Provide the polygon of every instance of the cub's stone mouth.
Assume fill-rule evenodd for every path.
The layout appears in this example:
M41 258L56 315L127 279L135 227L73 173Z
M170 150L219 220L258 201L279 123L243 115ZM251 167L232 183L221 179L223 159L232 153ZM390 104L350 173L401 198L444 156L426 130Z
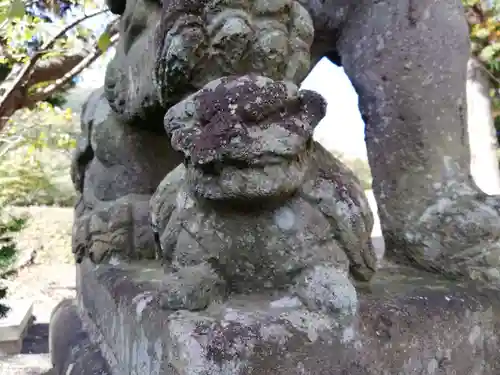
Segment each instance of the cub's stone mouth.
M194 156L194 158L186 155L185 164L191 189L196 196L212 200L246 200L293 194L302 184L309 166L308 159L313 146L312 137L302 139L302 145L298 141L292 148L288 143L286 148L280 150L266 151L261 150L257 151L251 144L238 151L229 148L226 153L234 157L224 157L225 152L220 149L212 159L209 154L203 153L204 158L196 158L196 153L187 153ZM257 139L254 143L260 144Z
M278 154L274 152L264 152L259 155L249 155L248 153L246 158L233 158L229 157L221 160L213 160L206 162L193 162L189 156L186 156L184 164L187 168L193 168L198 169L202 174L215 176L220 175L224 168L230 168L233 170L256 169L268 168L274 166L283 167L293 163L299 164L304 162L308 152L313 146L313 141L311 137L304 143L304 147L298 152L291 154L290 153Z
M299 162L299 155L293 158L289 158L278 156L265 157L252 161L232 159L228 159L224 161L213 161L208 163L200 164L196 164L192 167L199 169L203 173L207 175L219 175L224 168L229 167L233 169L240 169L238 170L257 168L261 168L273 166L280 166L292 161ZM189 163L186 164L189 166Z
M288 157L274 157L273 162L255 161L251 162L237 161L212 162L201 165L195 165L188 162L186 171L190 189L196 196L211 200L247 200L292 194L296 192L304 181L309 165L309 149L303 153L292 158Z

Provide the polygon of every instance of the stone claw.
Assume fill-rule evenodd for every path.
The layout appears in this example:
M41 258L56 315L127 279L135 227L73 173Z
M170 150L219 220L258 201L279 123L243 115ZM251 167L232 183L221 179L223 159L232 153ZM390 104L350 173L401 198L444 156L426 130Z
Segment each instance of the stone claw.
M94 263L100 263L109 259L113 253L128 259L155 259L155 247L154 234L150 224L149 213L149 196L141 196L129 195L103 205L76 218L74 223L73 234L73 251L78 264L86 255Z
M386 238L386 257L400 263L405 263L439 273L452 278L462 278L496 283L500 286L500 221L499 198L488 197L483 194L473 194L469 195L440 197L421 214L419 218L405 229L405 243L401 244L392 239L390 235Z

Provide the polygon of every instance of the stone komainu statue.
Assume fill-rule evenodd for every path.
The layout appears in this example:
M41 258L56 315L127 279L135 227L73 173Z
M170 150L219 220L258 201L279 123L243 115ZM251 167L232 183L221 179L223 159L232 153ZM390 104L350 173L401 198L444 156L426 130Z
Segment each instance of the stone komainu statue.
M75 211L74 252L79 260L87 256L96 263L114 257L131 260L158 257L172 267L179 249L179 223L171 216L181 208L171 200L186 188L191 199L208 201L237 211L242 202L273 201L306 190L311 183L315 203L330 223L332 236L347 257L342 268L361 280L369 280L375 268L375 258L369 239L373 218L357 181L348 170L311 140L311 131L325 112L316 105L310 118L303 113L316 96L306 91L298 98L293 92L317 60L325 55L343 66L360 96L360 108L366 124L366 138L388 258L447 275L486 280L500 280L496 242L500 231L497 198L484 196L470 179L466 125L465 76L468 48L467 28L459 0L406 1L406 9L401 2L298 1L180 0L164 1L130 0L109 2L110 9L121 16L119 45L107 69L104 88L91 95L82 112L82 132L71 172L80 197ZM186 168L174 185L167 175L183 161ZM215 88L221 93L203 102L204 93ZM166 175L168 180L156 194L152 204L150 199ZM189 254L205 263L207 254ZM234 86L246 87L239 94ZM294 164L294 157L304 163Z
M165 305L170 308L204 308L209 301L232 292L281 288L296 285L306 301L316 300L307 296L308 280L316 280L315 272L324 272L323 278L333 277L332 288L347 284L346 305L355 304L355 294L348 277L349 272L359 280L369 280L374 273L376 258L370 240L373 218L358 180L337 160L312 141L312 131L326 112L324 100L312 92L297 93L297 86L309 72L311 60L310 50L314 39L313 23L306 9L296 1L267 2L213 1L156 3L137 1L110 5L111 9L122 12L121 37L114 60L108 65L104 89L94 93L83 108L82 133L73 165L73 179L80 195L76 211L73 247L78 260L87 256L95 262L118 258L131 260L155 257L155 248L161 248L157 255L167 266ZM180 180L168 174L182 159L186 167ZM183 197L198 204L191 207L174 203ZM198 274L198 282L187 282L186 275ZM150 197L166 175L151 204ZM234 213L228 217L226 210L229 206ZM204 291L197 299L194 291Z

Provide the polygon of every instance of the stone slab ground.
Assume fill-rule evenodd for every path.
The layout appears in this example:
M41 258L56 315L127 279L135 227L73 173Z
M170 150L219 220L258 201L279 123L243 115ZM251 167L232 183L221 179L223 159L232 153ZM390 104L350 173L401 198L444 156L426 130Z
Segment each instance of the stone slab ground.
M12 355L19 354L22 349L22 345L30 324L33 318L33 303L28 300L15 301L11 300L6 300L4 303L10 308L5 317L0 318L0 357L8 355Z

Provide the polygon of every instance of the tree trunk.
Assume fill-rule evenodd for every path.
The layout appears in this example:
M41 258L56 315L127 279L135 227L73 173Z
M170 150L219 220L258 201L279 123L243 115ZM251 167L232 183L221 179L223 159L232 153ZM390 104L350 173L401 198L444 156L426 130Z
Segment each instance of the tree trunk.
M500 175L498 159L496 155L498 146L492 113L491 100L489 96L490 83L489 78L475 58L470 58L468 65L467 90L468 120L468 127L470 140L471 156L471 163L472 175L477 185L485 192L489 194L496 194L500 193Z

